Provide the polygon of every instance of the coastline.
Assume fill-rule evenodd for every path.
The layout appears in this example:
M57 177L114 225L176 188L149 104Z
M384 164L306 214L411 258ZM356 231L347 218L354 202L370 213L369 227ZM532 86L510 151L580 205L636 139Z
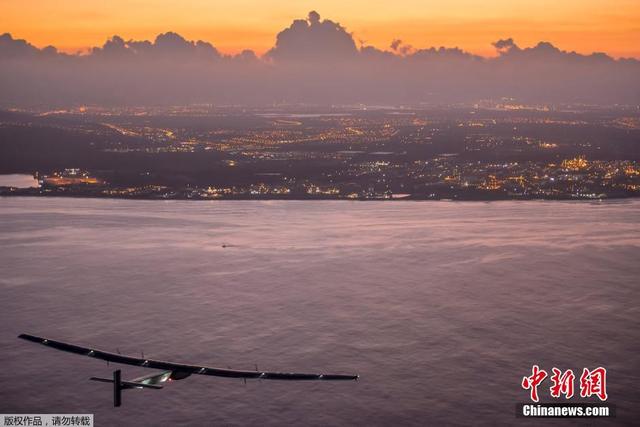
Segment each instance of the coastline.
M25 194L14 192L6 193L0 191L0 199L7 198L24 198L87 199L123 200L146 201L182 201L201 202L206 201L210 202L225 201L301 201L334 202L338 201L347 202L383 202L387 203L394 202L476 202L480 203L497 202L530 202L534 201L547 202L614 202L640 200L640 195L612 196L598 198L578 197L504 197L484 198L442 197L424 198L426 197L377 198L360 197L356 198L329 196L310 196L306 197L294 196L282 196L278 197L270 196L261 197L257 196L243 196L208 198L204 197L152 197L136 195L130 196L97 195L93 194L65 194L61 193L51 194Z

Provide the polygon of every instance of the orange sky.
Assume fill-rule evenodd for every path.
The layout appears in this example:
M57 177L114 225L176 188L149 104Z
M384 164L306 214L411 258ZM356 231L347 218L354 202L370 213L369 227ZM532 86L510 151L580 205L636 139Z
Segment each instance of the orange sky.
M478 54L491 55L495 52L490 43L500 38L513 37L520 46L530 46L542 40L551 42L562 49L588 53L601 50L616 57L625 56L640 58L640 0L450 0L446 1L424 0L287 0L239 0L229 1L201 0L68 0L64 1L42 0L1 0L0 33L9 32L15 37L26 39L40 48L50 44L69 52L103 44L108 37L117 33L126 39L153 39L159 32L176 31L186 38L208 40L224 53L235 53L247 47L261 53L273 46L277 32L289 25L293 19L305 17L310 10L317 10L323 17L339 22L354 34L354 38L381 48L387 48L393 39L398 38L415 47L456 46Z

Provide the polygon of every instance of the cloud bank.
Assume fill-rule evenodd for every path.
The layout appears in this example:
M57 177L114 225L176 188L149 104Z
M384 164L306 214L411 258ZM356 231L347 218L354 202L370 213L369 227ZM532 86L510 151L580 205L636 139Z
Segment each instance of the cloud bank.
M633 59L614 59L603 53L585 55L561 50L546 41L522 49L511 38L495 41L497 56L489 58L478 56L454 47L414 48L398 39L391 41L388 51L369 46L357 46L352 35L338 23L321 17L317 12L310 12L307 19L298 19L277 35L275 46L262 57L249 50L233 56L222 55L212 44L204 41L190 41L173 32L158 35L154 41L125 40L116 35L84 55L72 55L58 52L52 45L41 49L7 34L0 35L0 106L71 105L78 104L137 105L194 103L237 104L306 103L313 104L398 104L474 102L481 99L508 97L524 102L545 103L640 104L640 61Z

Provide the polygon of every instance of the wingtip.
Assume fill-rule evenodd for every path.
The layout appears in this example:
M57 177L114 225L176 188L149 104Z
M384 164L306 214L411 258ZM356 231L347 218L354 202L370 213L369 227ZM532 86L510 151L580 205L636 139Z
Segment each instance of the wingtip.
M33 342L42 342L43 338L42 338L28 334L23 333L19 335L18 336L17 338Z

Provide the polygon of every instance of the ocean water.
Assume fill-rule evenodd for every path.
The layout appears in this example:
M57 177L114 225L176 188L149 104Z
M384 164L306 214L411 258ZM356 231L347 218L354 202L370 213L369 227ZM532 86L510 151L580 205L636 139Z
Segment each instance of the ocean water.
M96 425L536 425L550 421L515 419L515 403L529 400L519 383L535 363L547 370L607 367L609 402L617 406L618 417L597 424L628 424L640 420L640 201L595 203L571 202L429 202L137 201L41 198L0 198L0 412L94 413ZM15 339L22 332L154 358L203 365L249 369L360 374L358 382L301 382L249 381L197 376L169 384L164 390L126 390L121 408L113 408L110 385L87 381L90 376L109 376L115 366ZM123 376L128 379L147 372L141 368L123 367ZM549 400L548 384L539 388L543 400Z

